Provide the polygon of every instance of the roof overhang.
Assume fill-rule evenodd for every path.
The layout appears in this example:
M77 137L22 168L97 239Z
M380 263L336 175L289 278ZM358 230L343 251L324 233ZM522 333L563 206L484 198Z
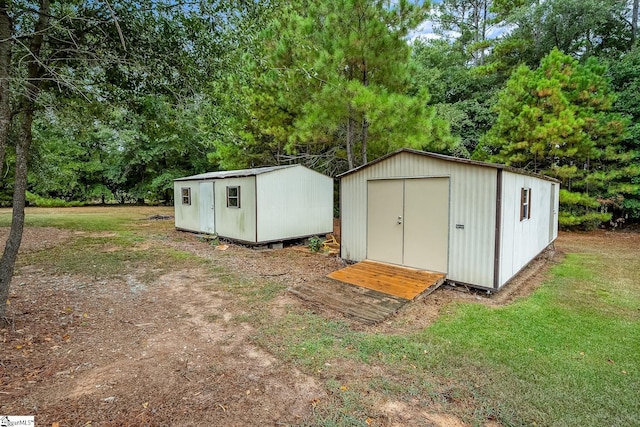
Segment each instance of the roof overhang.
M302 166L297 164L292 165L285 165L237 170L211 172L174 179L174 181L193 181L215 179L247 177L254 176L288 168Z
M559 180L537 173L532 172L517 168L495 163L484 162L450 156L429 152L407 148L402 148L365 164L338 175L337 178L341 178L352 174L384 161L389 158L405 153L416 155L447 161L502 170L522 175L526 175L553 182L560 183Z

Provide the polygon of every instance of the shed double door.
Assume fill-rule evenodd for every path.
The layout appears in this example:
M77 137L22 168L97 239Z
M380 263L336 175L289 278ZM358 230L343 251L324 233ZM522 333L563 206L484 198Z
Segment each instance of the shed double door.
M371 260L446 273L448 264L449 196L449 178L422 178L379 180L368 181L367 220L367 258Z

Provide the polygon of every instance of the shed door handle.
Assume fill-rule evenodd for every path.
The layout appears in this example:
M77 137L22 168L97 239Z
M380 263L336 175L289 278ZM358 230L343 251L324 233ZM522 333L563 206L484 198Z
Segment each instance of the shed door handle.
M398 224L402 224L402 216L398 216L397 223Z

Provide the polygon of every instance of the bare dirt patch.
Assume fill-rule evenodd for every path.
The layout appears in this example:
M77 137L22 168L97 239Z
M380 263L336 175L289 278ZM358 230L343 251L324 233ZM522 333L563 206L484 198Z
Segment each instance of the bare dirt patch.
M316 404L329 400L322 375L309 375L254 344L255 330L242 318L251 314L209 269L215 267L248 281L267 280L285 286L319 280L343 265L338 258L312 254L300 247L260 251L233 244L221 252L192 234L174 231L166 222L161 224L140 223L156 237L137 244L131 250L147 250L159 246L187 252L207 260L200 268L184 268L178 263L150 283L143 282L141 272L127 271L109 281L91 276L66 274L46 270L37 265L18 264L10 295L9 324L0 330L3 351L0 357L0 414L35 414L38 425L49 426L56 421L62 426L133 426L300 425L309 420ZM440 289L425 299L411 304L389 320L374 326L364 326L327 309L319 312L328 319L341 319L358 330L397 333L426 327L455 302L475 302L492 305L507 304L530 293L541 283L551 262L543 261L493 297L464 289ZM379 419L372 420L371 425L397 426L404 425L459 426L466 425L452 415L424 412L424 408L404 402L381 402ZM559 254L578 245L640 244L640 235L593 233L586 235L561 235L556 246ZM41 251L74 239L74 232L50 228L26 228L21 251ZM280 316L291 306L305 308L304 302L282 291L265 307L272 316ZM376 375L375 368L354 367L345 375ZM101 238L108 238L110 233L99 233Z
M23 231L23 237L20 249L20 253L43 250L54 247L62 243L71 237L74 234L68 230L64 230L51 227L26 227ZM0 227L0 242L4 244L9 234L9 228L4 227Z

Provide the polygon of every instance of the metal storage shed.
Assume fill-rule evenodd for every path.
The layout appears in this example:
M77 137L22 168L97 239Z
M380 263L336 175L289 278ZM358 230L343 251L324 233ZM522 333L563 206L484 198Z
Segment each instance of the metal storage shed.
M341 258L352 261L371 260L445 273L447 281L497 291L557 238L559 181L541 175L529 173L502 165L474 161L409 149L402 149L340 175L341 199Z
M175 210L175 225L178 229L197 232L217 234L222 237L246 243L260 244L294 239L333 232L333 179L300 165L286 165L250 169L207 173L181 178L174 180Z

